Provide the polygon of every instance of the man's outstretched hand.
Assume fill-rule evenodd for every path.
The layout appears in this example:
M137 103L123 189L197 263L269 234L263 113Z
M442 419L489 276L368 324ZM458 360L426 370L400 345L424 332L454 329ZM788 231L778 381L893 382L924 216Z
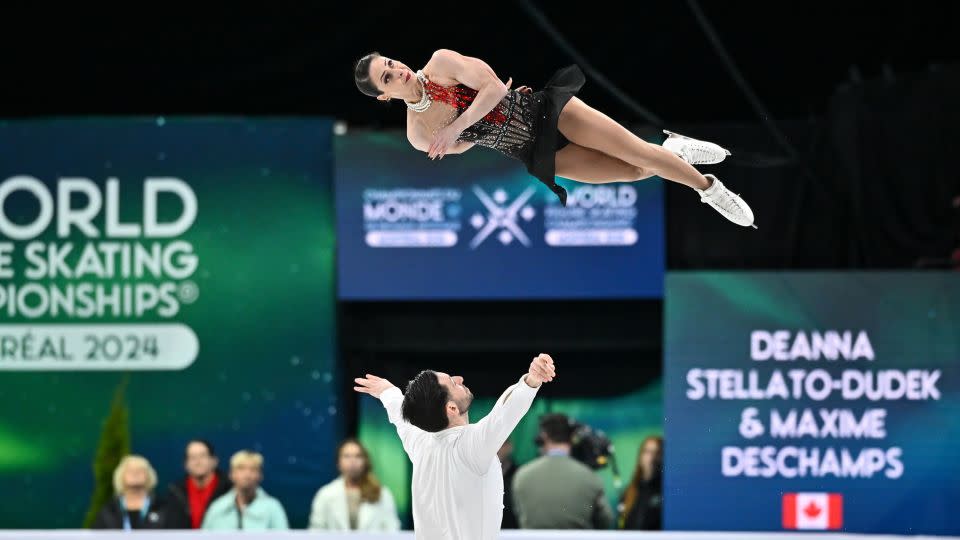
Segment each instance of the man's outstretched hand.
M534 388L539 387L542 383L551 381L555 378L556 374L554 363L549 354L541 354L532 360L529 371L525 378L527 385Z
M365 378L355 378L355 383L354 390L358 392L369 394L378 399L382 393L395 386L387 380L373 375L367 374Z

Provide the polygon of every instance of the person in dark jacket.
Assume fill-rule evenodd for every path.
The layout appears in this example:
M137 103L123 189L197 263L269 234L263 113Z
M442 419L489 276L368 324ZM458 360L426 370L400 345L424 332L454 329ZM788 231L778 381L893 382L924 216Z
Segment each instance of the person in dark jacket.
M512 489L513 479L517 470L517 466L512 457L513 449L512 442L508 439L501 447L497 454L500 461L504 480L504 508L501 529L518 529L519 525L513 507L513 500Z
M114 490L117 495L102 508L96 518L92 528L97 529L121 529L125 530L146 529L165 529L172 528L173 520L168 506L154 497L153 492L158 480L155 471L146 459L137 455L130 455L123 458L115 470L113 477Z
M211 502L230 491L232 484L228 476L218 469L218 459L212 444L202 439L194 439L187 444L185 452L185 467L186 475L178 482L170 484L168 488L168 498L174 523L173 528L184 529L200 529L205 514Z
M662 504L663 500L662 483L663 455L663 442L660 436L650 436L645 439L641 445L635 470L631 481L624 493L620 506L620 512L619 528L631 530L662 530Z

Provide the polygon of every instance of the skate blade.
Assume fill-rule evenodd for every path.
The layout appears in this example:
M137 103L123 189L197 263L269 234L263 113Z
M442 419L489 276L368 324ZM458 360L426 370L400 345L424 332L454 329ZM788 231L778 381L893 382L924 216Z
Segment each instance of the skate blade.
M664 128L663 133L671 137L675 137L690 140L697 140L690 137L674 132L665 129Z
M697 139L674 132L664 129L663 132L664 134L668 135L668 138L676 138L688 140L699 141L701 139ZM711 143L722 149L726 156L732 156L732 152L728 149L715 143ZM721 162L719 161L708 164L715 164Z

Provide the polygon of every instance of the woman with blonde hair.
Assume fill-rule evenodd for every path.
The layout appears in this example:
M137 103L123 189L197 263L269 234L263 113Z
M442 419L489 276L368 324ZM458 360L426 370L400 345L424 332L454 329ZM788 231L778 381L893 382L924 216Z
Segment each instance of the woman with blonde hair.
M313 501L309 524L309 529L322 530L351 531L369 531L390 532L399 530L400 525L393 497L388 488L382 486L374 474L372 464L367 451L358 440L350 438L342 442L337 451L337 466L340 473L339 477L319 490Z
M113 482L115 497L101 509L93 525L94 529L121 529L125 530L144 529L161 529L170 528L168 512L162 503L154 499L154 490L157 484L157 474L147 459L138 455L128 455L123 458L114 471Z
M208 530L289 530L289 522L285 510L279 500L271 496L262 487L264 458L260 453L248 450L242 450L235 453L230 460L230 479L233 485L232 489L211 503L203 519L202 528Z

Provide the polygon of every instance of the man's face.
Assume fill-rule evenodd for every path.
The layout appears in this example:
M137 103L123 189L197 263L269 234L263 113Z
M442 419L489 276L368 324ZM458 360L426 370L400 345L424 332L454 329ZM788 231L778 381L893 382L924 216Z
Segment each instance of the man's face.
M250 462L240 462L235 466L231 468L231 479L238 490L252 490L259 486L262 476L260 467Z
M185 468L188 475L195 478L205 477L213 472L218 463L217 458L211 456L207 448L204 444L197 442L192 442L187 446L186 453Z
M438 371L437 375L439 383L447 390L450 401L456 404L460 415L466 414L473 400L473 394L463 383L463 377L459 376L453 376Z

